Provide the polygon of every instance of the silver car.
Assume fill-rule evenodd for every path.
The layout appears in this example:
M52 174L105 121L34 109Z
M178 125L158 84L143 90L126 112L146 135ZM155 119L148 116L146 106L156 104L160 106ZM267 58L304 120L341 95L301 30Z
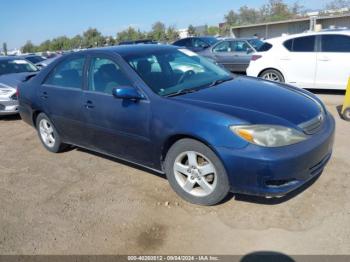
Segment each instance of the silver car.
M217 64L221 65L231 72L245 72L249 65L252 55L263 45L262 41L256 38L236 38L234 39L226 39L221 41L199 53L202 56L215 60Z
M18 113L18 103L16 94L16 90L19 83L25 81L29 77L36 74L38 70L33 64L26 60L22 58L14 57L0 57L0 115L10 115Z

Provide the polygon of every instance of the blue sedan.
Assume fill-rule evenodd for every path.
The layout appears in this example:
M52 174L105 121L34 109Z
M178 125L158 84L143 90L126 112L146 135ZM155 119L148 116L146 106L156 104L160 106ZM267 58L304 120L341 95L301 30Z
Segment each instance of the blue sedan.
M187 49L172 46L152 45L134 45L88 50L63 56L52 63L33 78L18 87L19 108L22 119L37 129L39 137L44 147L54 153L62 151L70 144L129 161L166 174L170 185L179 196L192 203L203 205L213 205L219 203L230 192L270 197L280 197L294 190L313 178L321 174L332 153L335 124L334 119L317 97L306 91L282 84L246 77L237 77Z

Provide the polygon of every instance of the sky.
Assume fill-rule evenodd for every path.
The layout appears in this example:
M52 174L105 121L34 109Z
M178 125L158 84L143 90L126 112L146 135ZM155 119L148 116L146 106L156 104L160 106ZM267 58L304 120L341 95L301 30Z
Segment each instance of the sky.
M236 10L245 5L252 7L259 7L265 3L265 0L148 0L0 0L0 46L3 42L7 43L8 49L19 48L28 40L38 44L45 40L60 36L65 35L70 37L81 33L90 27L96 28L105 35L110 35L115 36L117 32L132 26L144 30L149 30L154 22L161 21L167 25L175 25L178 29L187 28L189 24L198 25L208 24L209 25L217 25L222 22L226 13L230 10ZM325 6L328 0L310 0L306 1L299 1L308 9L319 9ZM284 1L288 3L292 3L295 1L289 0Z

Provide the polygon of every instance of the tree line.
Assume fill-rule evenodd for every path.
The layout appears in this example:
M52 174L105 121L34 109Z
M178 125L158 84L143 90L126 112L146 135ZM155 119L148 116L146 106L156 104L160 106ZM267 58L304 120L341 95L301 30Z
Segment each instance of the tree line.
M27 53L66 50L114 45L124 41L143 39L151 39L155 41L171 43L179 38L179 33L175 26L167 26L163 23L159 21L154 23L150 31L146 32L131 26L113 36L103 36L101 32L94 28L90 28L81 35L77 35L71 38L65 36L61 36L50 40L47 40L38 45L34 45L30 40L22 47L22 52ZM206 35L220 35L224 36L229 35L230 27L235 26L291 19L305 16L305 8L298 2L289 5L282 0L268 0L265 4L258 8L252 8L245 5L236 10L230 10L224 17L224 22L221 27L205 25L199 32L193 25L189 25L188 32L189 36ZM333 0L324 8L329 9L338 9L345 8L350 6L350 0Z

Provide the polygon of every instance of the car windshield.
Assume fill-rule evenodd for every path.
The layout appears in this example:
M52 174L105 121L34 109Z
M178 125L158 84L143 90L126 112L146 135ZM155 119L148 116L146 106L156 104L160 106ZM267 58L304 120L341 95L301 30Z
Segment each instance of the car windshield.
M39 70L32 64L25 60L21 59L14 59L12 60L0 60L0 75L16 73L31 72L35 72Z
M255 50L259 50L260 48L264 43L264 42L258 39L251 39L247 41L249 42L249 43Z
M230 73L206 59L186 49L159 49L150 53L139 55L131 55L124 58L129 64L139 75L150 88L157 94L161 96L179 95L187 92L193 92L200 89L209 87L221 82L232 79L232 75Z

